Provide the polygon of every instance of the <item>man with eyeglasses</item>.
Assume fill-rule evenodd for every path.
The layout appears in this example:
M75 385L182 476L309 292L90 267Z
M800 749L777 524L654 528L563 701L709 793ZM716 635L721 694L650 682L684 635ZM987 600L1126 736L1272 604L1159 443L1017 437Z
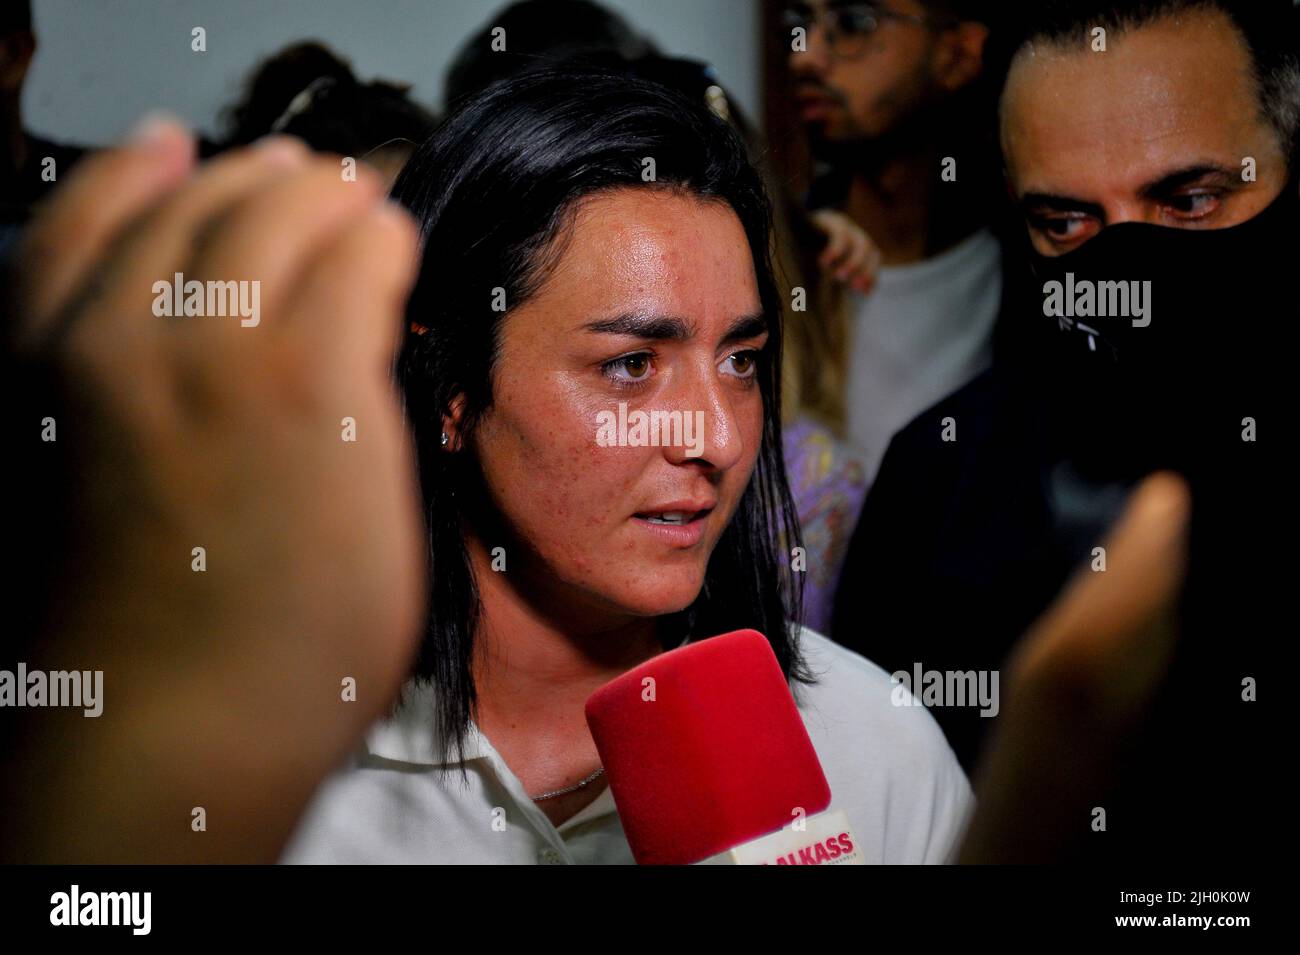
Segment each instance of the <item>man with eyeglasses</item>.
M819 320L835 324L835 339L846 341L843 405L845 436L865 454L868 480L874 475L891 436L915 415L978 375L990 363L993 331L1000 308L1002 262L999 242L987 226L998 188L991 148L992 113L982 52L990 32L976 4L951 0L875 0L871 3L809 0L784 6L781 21L789 39L792 94L823 176L813 189L863 227L879 251L880 266L868 291L836 286Z

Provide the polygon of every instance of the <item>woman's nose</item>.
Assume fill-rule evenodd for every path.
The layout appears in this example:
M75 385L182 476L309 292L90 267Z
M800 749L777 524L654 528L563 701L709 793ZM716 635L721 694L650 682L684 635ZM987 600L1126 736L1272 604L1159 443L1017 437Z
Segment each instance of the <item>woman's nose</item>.
M695 373L687 386L677 391L675 409L681 411L683 440L672 444L666 450L670 461L679 464L698 460L720 470L734 466L745 455L745 443L735 405L736 396L730 393L716 368L710 367L708 375Z

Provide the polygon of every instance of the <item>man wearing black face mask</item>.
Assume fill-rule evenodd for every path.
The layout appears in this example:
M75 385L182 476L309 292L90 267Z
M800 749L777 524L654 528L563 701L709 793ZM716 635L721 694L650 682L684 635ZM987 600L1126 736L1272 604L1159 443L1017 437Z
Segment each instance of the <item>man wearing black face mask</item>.
M1276 827L1269 795L1279 762L1263 736L1270 729L1264 687L1281 666L1283 569L1274 554L1285 504L1276 461L1291 413L1283 389L1295 351L1300 190L1295 160L1300 111L1300 71L1292 0L1050 0L1034 7L1015 51L1001 103L1001 130L1009 190L1026 218L1029 267L1018 307L1024 348L998 357L992 371L921 416L894 439L864 510L844 571L832 635L896 672L997 670L1014 642L1078 565L1112 573L1097 545L1137 477L1167 467L1187 475L1193 492L1192 559L1178 647L1161 696L1118 753L1107 785L1081 784L1078 835L1067 845L1008 851L1008 859L1251 857ZM994 720L945 698L933 710L963 763L972 766ZM1095 809L1109 809L1101 831Z

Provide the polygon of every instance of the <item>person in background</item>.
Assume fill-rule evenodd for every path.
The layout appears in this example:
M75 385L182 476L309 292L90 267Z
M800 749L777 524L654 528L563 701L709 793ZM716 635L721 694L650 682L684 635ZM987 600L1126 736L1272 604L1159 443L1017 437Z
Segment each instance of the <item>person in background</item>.
M1253 683L1278 670L1276 622L1288 616L1283 564L1276 559L1277 519L1289 494L1278 452L1296 342L1295 236L1300 226L1296 149L1300 125L1300 43L1291 0L1053 0L1028 11L1010 48L1014 55L1001 100L1001 135L1008 188L1023 216L1019 237L1031 268L1020 281L1026 310L1015 315L1034 343L915 420L893 440L850 549L833 628L837 639L901 672L996 673L1022 630L1055 597L1070 572L1115 573L1099 543L1138 480L1158 468L1184 474L1194 499L1192 563L1182 614L1187 629L1172 674L1145 732L1133 735L1111 764L1127 786L1093 795L1120 839L1076 839L1075 857L1157 850L1165 858L1244 858L1270 841L1270 793L1286 790L1275 774L1267 702L1255 702ZM953 699L933 709L964 765L974 766L996 721ZM1053 301L1067 287L1080 290L1065 309ZM1105 286L1124 296L1101 309Z
M316 151L354 157L379 170L390 185L412 152L436 126L436 117L410 97L410 86L382 80L359 82L348 63L319 42L295 43L265 60L249 78L243 98L225 110L227 129L223 148L246 144L274 132L298 137Z
M1001 306L1002 260L999 242L989 227L997 191L991 150L992 112L984 50L990 31L980 4L951 0L795 0L783 8L782 25L789 35L791 90L814 155L824 170L809 201L819 210L839 208L870 237L866 283L845 282L845 275L828 284L818 314L825 361L805 373L805 391L815 415L861 451L866 482L873 480L890 437L917 414L974 378L991 362L994 331Z
M611 66L635 62L661 53L654 41L633 28L621 15L591 0L517 0L495 11L478 31L466 38L453 58L444 78L444 110L449 110L461 99L476 95L496 81L535 68L582 62ZM493 49L493 29L500 27L510 39L507 50Z
M765 170L774 205L774 257L782 287L789 342L784 356L782 433L786 465L803 536L800 552L785 548L793 566L802 574L804 593L804 621L810 628L828 630L831 625L834 599L849 546L869 484L867 458L860 449L844 438L836 412L827 410L826 396L834 391L839 358L827 333L827 318L841 294L840 285L865 293L870 290L879 266L879 252L861 227L839 209L804 210L769 171ZM796 294L804 299L795 307Z
M22 90L37 47L37 40L33 30L30 0L8 0L0 8L0 136L4 137L0 145L0 262L4 261L8 248L30 215L32 206L54 188L84 153L84 147L50 141L33 133L25 127L22 112Z

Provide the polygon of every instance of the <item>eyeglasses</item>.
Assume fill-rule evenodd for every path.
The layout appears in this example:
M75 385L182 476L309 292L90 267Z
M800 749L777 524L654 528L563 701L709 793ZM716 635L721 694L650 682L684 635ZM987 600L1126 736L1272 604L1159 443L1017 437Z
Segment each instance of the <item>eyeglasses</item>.
M822 25L832 53L840 59L854 59L866 51L870 36L880 28L882 21L891 19L923 26L933 29L945 29L956 25L957 20L939 19L903 13L870 3L837 3L818 11L807 4L797 3L786 6L782 11L781 18L786 31L801 28L808 32L813 26Z

